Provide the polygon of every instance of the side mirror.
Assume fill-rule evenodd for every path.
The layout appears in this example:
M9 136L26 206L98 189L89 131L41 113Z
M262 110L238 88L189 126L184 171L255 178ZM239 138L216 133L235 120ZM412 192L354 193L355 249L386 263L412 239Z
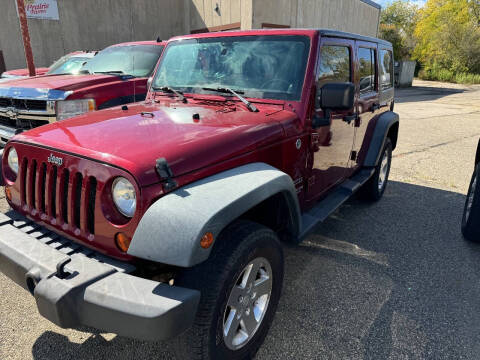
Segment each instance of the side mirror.
M315 114L313 118L313 128L330 125L330 116L332 111L345 111L352 110L354 106L354 98L355 88L354 84L350 82L344 83L327 83L317 90L315 101L315 110L322 109L324 112L324 119Z
M147 83L147 91L149 90L153 81L153 77L152 76L148 78Z

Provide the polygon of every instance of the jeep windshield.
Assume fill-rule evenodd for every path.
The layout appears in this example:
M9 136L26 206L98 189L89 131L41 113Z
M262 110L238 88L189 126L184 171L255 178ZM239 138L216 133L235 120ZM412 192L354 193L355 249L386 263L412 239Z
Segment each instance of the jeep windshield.
M175 41L169 44L163 56L153 83L153 88L168 87L184 93L193 93L212 94L211 90L204 89L225 88L240 92L243 96L251 98L286 100L296 101L300 100L304 81L306 67L310 46L309 38L304 36L278 36L268 35L262 36L218 37L191 39Z
M163 46L151 45L126 45L122 46L111 46L101 51L80 69L80 73L101 74L124 75L130 75L136 77L148 77L154 69L163 49Z

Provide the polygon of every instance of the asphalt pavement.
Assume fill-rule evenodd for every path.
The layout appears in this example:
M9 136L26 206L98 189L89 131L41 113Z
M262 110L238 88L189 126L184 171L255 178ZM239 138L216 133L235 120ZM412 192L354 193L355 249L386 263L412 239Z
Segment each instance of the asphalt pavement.
M416 81L413 88L397 90L395 108L401 118L398 146L394 154L389 184L382 200L374 204L367 204L356 198L349 200L299 246L285 247L286 267L283 295L271 330L256 359L480 359L480 246L465 241L460 234L460 224L465 196L472 171L476 145L480 136L480 86L466 86ZM59 328L38 315L33 298L25 291L0 274L0 359L171 359L165 344L140 342L87 329L67 330ZM5 211L6 204L3 198L0 202L0 210Z

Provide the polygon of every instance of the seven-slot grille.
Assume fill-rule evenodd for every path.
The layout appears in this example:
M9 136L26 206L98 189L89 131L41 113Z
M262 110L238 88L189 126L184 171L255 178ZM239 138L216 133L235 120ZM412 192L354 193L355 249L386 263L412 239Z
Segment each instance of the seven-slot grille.
M38 214L42 219L56 219L52 224L63 225L68 225L71 229L78 230L90 235L95 235L95 203L97 196L97 181L95 177L85 176L80 172L71 172L66 168L62 168L47 162L41 162L34 159L27 159L25 156L22 160L19 174L20 180L20 193L22 206L27 205L32 211L33 216Z
M6 98L0 98L0 107L13 107L19 110L26 110L45 111L47 107L47 101L43 100L22 99Z

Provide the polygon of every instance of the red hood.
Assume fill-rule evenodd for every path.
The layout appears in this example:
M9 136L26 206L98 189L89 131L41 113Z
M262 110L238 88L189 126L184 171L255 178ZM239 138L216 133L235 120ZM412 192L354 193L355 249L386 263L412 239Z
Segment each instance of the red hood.
M15 76L29 76L29 70L27 69L18 69L14 70L6 71L2 74L8 75ZM42 75L46 73L49 69L49 68L44 67L42 68L36 68L36 75Z
M32 88L51 89L67 91L72 91L85 88L96 85L104 84L122 81L120 77L111 75L47 75L35 77L16 79L10 81L4 84L0 84L0 87Z
M157 158L166 158L175 177L239 155L254 150L258 147L277 141L284 136L283 127L263 110L255 114L237 106L236 111L220 112L218 106L182 105L176 104L171 107L154 104L134 104L124 111L119 108L109 109L40 127L18 135L14 139L57 149L102 161L125 169L134 175L142 187L160 181L154 169ZM296 118L295 113L282 110L281 106L275 105L275 118ZM195 122L192 118L192 114L200 114L200 120ZM141 111L154 113L153 117L147 114L141 115Z

